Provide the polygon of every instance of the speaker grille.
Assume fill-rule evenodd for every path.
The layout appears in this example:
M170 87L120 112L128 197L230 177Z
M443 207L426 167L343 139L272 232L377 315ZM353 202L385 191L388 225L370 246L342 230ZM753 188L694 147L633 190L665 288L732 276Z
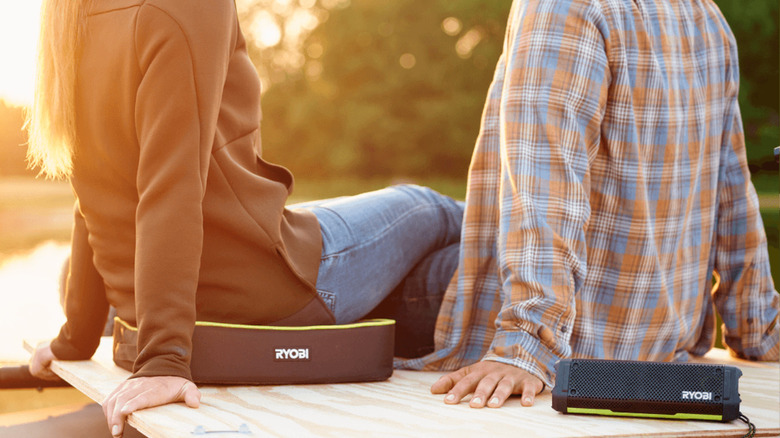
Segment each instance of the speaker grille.
M712 412L713 408L721 405L724 385L724 373L722 367L716 366L669 363L626 362L617 367L611 361L587 360L573 360L571 366L569 377L568 396L573 405L577 405L577 399L589 399L591 407L598 408L591 403L601 401L605 406L622 408L627 411L634 410L637 403L648 402L672 403L678 407L688 405L686 412ZM711 393L711 398L683 398L683 391Z

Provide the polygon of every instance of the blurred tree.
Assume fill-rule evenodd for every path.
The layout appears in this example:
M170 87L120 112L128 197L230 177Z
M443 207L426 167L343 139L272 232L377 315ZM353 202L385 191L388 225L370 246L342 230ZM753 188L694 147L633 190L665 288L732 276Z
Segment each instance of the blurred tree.
M274 84L264 97L264 151L271 159L289 166L294 172L319 177L347 174L358 176L451 176L464 178L478 130L484 99L501 49L509 2L478 2L462 0L430 1L423 7L415 0L380 2L373 0L353 0L347 8L343 2L328 9L324 0L316 5L327 12L321 16L328 18L304 39L301 46L306 61L298 72L288 72L284 80Z
M743 121L745 127L748 159L753 172L770 171L778 171L773 158L773 147L780 144L778 108L780 67L779 57L780 49L778 27L779 4L777 0L751 1L749 6L741 0L715 0L729 23L738 43L741 79L740 84L740 102Z

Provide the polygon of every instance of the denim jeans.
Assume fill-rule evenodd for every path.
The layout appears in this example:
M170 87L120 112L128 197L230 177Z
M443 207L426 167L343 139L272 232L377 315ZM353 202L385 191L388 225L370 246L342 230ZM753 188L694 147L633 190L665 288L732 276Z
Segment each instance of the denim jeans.
M308 208L317 216L321 226L323 241L322 256L317 282L317 291L333 312L337 323L353 322L366 315L391 293L415 266L428 255L459 241L464 205L423 186L400 185L360 195L294 205L289 208Z
M389 318L395 320L395 357L412 358L420 357L434 351L434 336L436 321L445 292L458 266L460 243L454 243L430 254L420 261L396 288L369 314L366 318Z

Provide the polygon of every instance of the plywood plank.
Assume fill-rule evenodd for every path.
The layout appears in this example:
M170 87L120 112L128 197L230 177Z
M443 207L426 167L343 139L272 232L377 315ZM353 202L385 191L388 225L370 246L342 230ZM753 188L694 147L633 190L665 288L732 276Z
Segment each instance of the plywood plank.
M198 427L207 432L237 431L243 423L250 430L250 435L208 433L210 437L260 436L265 437L363 437L369 434L373 437L472 437L478 434L490 436L557 437L607 436L612 437L640 436L654 437L742 437L748 428L741 422L723 423L562 415L552 409L549 389L540 395L533 407L522 407L518 398L512 398L500 409L470 409L465 401L457 406L444 405L442 396L429 394L429 386L444 373L430 372L396 371L389 381L374 383L326 385L202 387L202 403L199 409L190 409L180 403L137 412L128 419L130 424L151 438L192 437ZM714 351L700 361L738 365L744 374L740 381L743 411L758 427L758 436L780 436L780 365L742 361L731 358L723 351ZM129 373L115 366L111 360L111 340L106 338L92 361L57 361L52 365L55 372L97 402L101 402Z

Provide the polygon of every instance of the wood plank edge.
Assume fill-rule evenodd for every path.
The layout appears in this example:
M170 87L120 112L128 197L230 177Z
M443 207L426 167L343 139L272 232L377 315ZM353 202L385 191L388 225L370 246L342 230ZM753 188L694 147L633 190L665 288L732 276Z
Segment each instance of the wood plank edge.
M79 379L78 379L66 370L61 367L58 360L53 360L51 366L51 368L54 373L73 387L91 399L99 404L103 404L99 394L91 394L78 387L77 383L81 383ZM34 343L26 338L23 342L23 348L31 354L33 354L37 346L41 341Z
M51 366L51 368L54 373L73 387L97 403L102 405L103 399L101 395L96 391L86 391L80 386L89 386L87 385L83 385L83 381L71 373L66 369L62 367L59 360L53 360ZM33 341L29 339L23 339L23 348L33 355L36 346L45 341Z
M37 345L38 344L34 345L29 340L25 339L24 341L23 339L23 346L25 350L31 354L33 354Z
M65 381L98 404L102 405L103 399L101 394L96 391L85 390L82 386L86 386L81 379L79 379L61 366L60 361L54 360L56 361L52 361L51 367L52 371Z
M139 418L138 414L143 417L143 412L138 412L138 413L129 415L126 420L126 424L131 426L146 437L149 438L167 438L159 434L159 430L153 427L147 423L141 418ZM183 434L188 436L188 433Z
M102 406L103 400L100 394L95 391L86 391L78 386L82 382L60 365L59 361L55 360L51 364L52 371L80 392L88 397L95 402ZM157 438L155 430L136 415L131 414L125 422L133 427L141 433L150 438ZM23 342L23 348L31 354L33 354L38 344L34 344L29 340L25 339Z

